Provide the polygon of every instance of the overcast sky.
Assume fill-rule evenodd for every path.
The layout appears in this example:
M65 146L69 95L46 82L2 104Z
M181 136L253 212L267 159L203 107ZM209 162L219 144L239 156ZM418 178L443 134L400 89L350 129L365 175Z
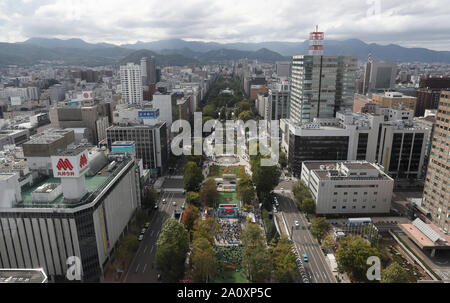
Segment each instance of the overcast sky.
M23 41L31 37L80 38L88 42L107 42L116 44L133 43L139 40L145 42L163 39L180 38L191 40L226 42L299 41L305 40L315 24L319 24L319 29L325 31L325 39L339 39L357 38L367 42L386 44L393 43L408 47L424 47L437 50L450 50L450 9L449 0L124 0L0 0L0 42L16 42Z

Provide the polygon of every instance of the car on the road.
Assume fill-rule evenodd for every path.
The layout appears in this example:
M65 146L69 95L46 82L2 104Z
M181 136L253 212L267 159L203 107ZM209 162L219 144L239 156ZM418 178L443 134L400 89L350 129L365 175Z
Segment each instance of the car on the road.
M146 230L146 228L142 228L141 230L141 234L145 234Z
M141 233L138 237L138 241L142 241L144 237L143 233L142 235Z
M304 262L308 262L308 258L306 253L303 253L302 256Z
M158 209L158 205L156 204L155 203L154 209Z
M161 274L158 273L157 276L157 280L161 280Z
M176 206L176 201L173 201L172 204L174 206Z
M164 205L166 203L166 199L163 199L162 202Z
M149 228L150 224L150 222L146 222L144 226L145 228Z
M184 207L186 206L182 205L179 207L183 210L186 208Z
M273 210L273 212L276 213L279 211L277 209L274 205Z
M299 221L296 220L295 222L295 226L298 227L299 227Z

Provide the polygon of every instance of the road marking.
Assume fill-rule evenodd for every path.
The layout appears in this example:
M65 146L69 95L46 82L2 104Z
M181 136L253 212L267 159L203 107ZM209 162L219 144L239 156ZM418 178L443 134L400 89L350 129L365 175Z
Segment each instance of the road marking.
M140 264L138 264L135 271L137 273L140 266Z
M145 253L147 248L147 245L146 245L143 252Z
M143 272L144 274L147 266L147 262L144 266Z
M150 255L152 253L154 246L152 246L150 251Z

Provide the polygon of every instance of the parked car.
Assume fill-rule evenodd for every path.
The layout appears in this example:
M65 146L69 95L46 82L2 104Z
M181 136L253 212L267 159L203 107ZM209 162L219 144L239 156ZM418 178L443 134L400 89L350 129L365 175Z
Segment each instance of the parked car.
M145 235L141 234L138 236L138 241L142 241L144 236Z
M298 227L299 227L299 221L296 220L295 222L295 226Z
M145 228L149 228L150 224L150 222L146 222L144 226Z
M163 199L162 202L164 205L166 203L166 199Z
M146 228L142 228L141 233L141 234L145 234L146 230Z

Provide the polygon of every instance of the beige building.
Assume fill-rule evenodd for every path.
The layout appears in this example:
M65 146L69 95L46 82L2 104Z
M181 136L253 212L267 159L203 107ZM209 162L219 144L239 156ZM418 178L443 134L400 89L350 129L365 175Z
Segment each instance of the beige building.
M418 98L404 95L398 92L387 92L380 94L373 94L372 97L373 102L383 107L387 107L397 109L407 109L416 111L416 102Z
M430 155L424 190L423 205L430 211L433 222L445 231L450 231L450 193L449 189L450 175L450 91L443 91L441 93L436 120Z

